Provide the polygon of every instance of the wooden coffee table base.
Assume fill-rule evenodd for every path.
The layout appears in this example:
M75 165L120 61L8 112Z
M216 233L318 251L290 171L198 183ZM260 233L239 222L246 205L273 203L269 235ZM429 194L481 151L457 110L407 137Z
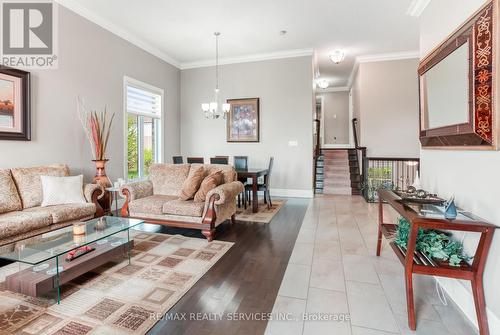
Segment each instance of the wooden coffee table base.
M61 255L59 263L65 270L59 274L59 286L64 284L114 259L127 254L133 247L134 241L132 240L118 246L113 246L109 243L102 245L95 243L88 245L96 249L95 250L76 259L70 262L66 262ZM35 272L30 268L8 276L7 275L5 282L7 290L34 297L38 297L57 289L57 280L56 275L47 275L47 269L39 272ZM56 267L52 260L50 269Z

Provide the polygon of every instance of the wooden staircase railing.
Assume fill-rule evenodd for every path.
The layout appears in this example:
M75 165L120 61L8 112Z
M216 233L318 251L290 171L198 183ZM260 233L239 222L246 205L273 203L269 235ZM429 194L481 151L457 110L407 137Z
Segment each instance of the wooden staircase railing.
M363 182L363 196L367 202L376 202L378 198L377 192L379 188L404 189L413 184L415 177L419 171L420 167L420 162L419 158L405 158L383 157L365 157L363 164L364 173Z
M314 157L315 159L319 156L321 152L320 133L320 122L322 122L318 119L315 119L313 122L315 123L316 133L315 145L314 152Z
M352 121L352 125L354 138L354 142L356 153L356 157L358 169L358 175L359 173L361 183L363 183L365 174L365 168L364 164L366 155L366 152L367 148L365 147L359 146L358 134L357 130L358 122L357 118L353 118ZM361 187L360 190L358 191L361 191Z
M357 126L358 122L357 118L353 118L352 120L352 124L354 139L355 148L358 148L359 145L357 133Z
M320 132L321 127L320 122L322 122L318 119L314 119L313 121L315 124L316 135L315 142L313 157L314 165L314 173L313 182L314 190L316 190L317 178L317 161L321 154Z

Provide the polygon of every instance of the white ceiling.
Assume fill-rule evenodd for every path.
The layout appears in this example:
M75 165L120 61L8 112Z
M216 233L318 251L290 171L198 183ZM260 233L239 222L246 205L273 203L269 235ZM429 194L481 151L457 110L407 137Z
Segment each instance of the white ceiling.
M254 56L264 58L306 54L314 49L317 54L321 77L330 81L333 86L346 86L356 56L398 52L417 51L419 44L417 19L405 14L412 0L202 0L127 0L57 0L62 4L181 68L213 63L214 51L214 31L221 31L220 49L222 58L229 62ZM328 60L328 52L336 48L344 48L348 55L345 61L339 65L335 65ZM289 31L284 37L279 34L280 29Z

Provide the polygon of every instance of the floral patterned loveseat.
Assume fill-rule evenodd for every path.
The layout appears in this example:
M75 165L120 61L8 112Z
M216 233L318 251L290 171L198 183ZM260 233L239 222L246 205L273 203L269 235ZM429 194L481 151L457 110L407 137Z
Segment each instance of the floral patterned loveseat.
M104 193L99 185L85 183L83 192L87 203L83 204L70 204L41 207L43 194L40 176L69 176L69 168L65 165L51 165L38 167L5 169L0 169L0 247L11 243L70 225L75 222L90 219L94 217L103 215L103 211L96 200Z
M199 168L202 164L153 164L149 171L149 180L131 183L121 187L121 193L127 198L121 212L122 216L142 219L149 223L159 224L176 227L197 229L201 230L202 234L211 242L215 236L215 228L230 218L234 223L236 211L236 198L244 189L243 184L238 181L235 169L229 165L205 164L203 166L206 176L218 170L222 171L222 184L209 191L204 202L196 202L192 200L180 200L179 196L184 182L188 177L191 169Z

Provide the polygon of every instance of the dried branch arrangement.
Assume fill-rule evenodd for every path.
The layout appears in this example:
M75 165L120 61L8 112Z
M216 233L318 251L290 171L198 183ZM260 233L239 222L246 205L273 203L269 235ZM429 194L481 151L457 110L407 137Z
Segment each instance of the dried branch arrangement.
M115 114L114 112L109 119L106 107L105 106L104 111L100 112L89 110L85 105L84 100L80 97L77 98L78 110L78 116L88 140L91 146L91 150L94 160L105 160L107 147Z

